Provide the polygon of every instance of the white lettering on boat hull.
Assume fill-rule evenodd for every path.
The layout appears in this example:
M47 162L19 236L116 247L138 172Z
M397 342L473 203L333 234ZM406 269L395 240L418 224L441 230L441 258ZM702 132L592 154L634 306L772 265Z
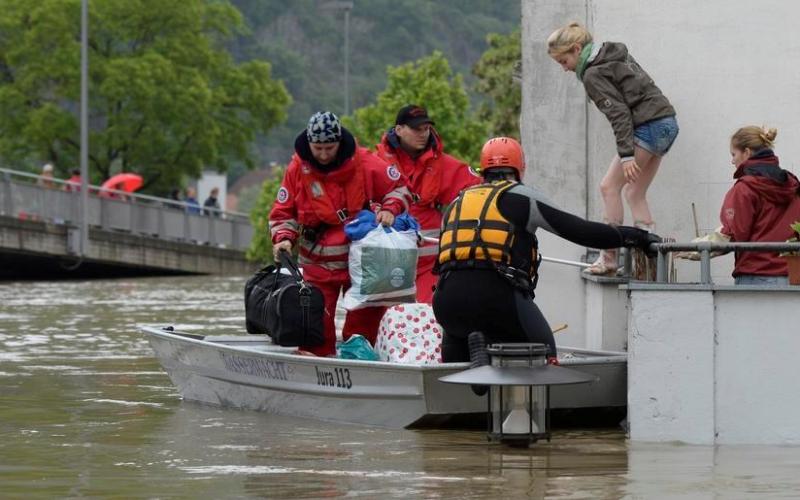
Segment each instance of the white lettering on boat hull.
M225 366L229 371L242 374L261 377L270 379L288 381L286 365L285 362L253 358L244 357L220 351L220 356Z

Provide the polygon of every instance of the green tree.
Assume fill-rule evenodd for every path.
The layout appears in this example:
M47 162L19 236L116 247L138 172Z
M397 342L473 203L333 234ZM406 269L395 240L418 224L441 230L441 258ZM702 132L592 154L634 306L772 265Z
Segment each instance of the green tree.
M344 123L359 140L362 145L372 146L380 140L382 134L394 123L397 112L402 106L412 103L426 107L430 116L436 123L435 127L441 136L447 152L475 166L486 134L485 127L470 114L470 105L461 75L454 75L447 61L439 51L429 56L406 64L387 68L388 80L386 89L378 95L375 103L356 110L352 117L344 117Z
M247 259L255 262L266 263L272 261L272 249L271 236L269 228L269 214L271 210L282 182L285 168L274 168L271 177L264 181L262 185L259 197L250 213L250 217L254 232L251 242L246 254Z
M473 73L478 79L475 86L476 91L487 96L488 100L482 103L478 112L481 119L487 121L491 136L508 136L520 139L519 122L521 107L521 90L519 82L519 72L521 61L521 38L519 29L507 35L493 34L487 35L487 42L489 46L473 69Z
M426 56L434 50L441 50L454 72L463 74L469 93L474 87L474 76L469 72L486 47L485 38L488 33L507 33L521 25L520 0L357 0L350 14L349 34L351 111L375 102L376 95L386 87L386 67L399 65ZM274 130L259 144L265 160L284 162L290 157L294 138L313 112L324 109L343 115L344 31L344 11L331 7L338 3L319 0L230 0L239 8L253 32L253 36L239 36L231 46L238 60L263 59L272 62L274 75L284 80L295 101L290 109L288 121ZM470 99L474 104L479 95L472 93Z
M291 100L282 83L272 79L270 64L256 60L237 65L222 44L244 29L240 13L225 0L183 0L175 3L158 0L94 0L90 2L89 58L90 70L90 165L92 181L97 182L120 170L137 172L145 176L146 186L163 192L186 176L198 176L205 167L225 171L233 161L253 165L251 146L257 137L285 119ZM79 156L80 0L3 0L0 20L0 157L9 162L30 160L51 161L62 175L77 165Z
M241 212L248 213L255 207L260 195L262 186L258 184L253 184L243 188L239 191L238 196L237 211Z

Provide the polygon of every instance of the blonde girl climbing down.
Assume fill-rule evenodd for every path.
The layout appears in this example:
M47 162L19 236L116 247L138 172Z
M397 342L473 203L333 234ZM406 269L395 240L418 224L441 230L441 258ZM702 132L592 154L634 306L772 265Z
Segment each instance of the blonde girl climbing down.
M595 42L591 33L579 24L574 22L553 32L547 39L548 54L566 71L574 72L583 85L589 97L610 122L615 136L617 153L613 158L600 185L604 209L604 220L611 224L622 224L624 219L623 193L636 227L652 231L655 225L646 197L646 193L658 170L663 156L670 150L679 131L674 108L649 76L628 52L624 44L616 42ZM599 258L585 271L593 274L613 274L617 271L618 250L603 250Z

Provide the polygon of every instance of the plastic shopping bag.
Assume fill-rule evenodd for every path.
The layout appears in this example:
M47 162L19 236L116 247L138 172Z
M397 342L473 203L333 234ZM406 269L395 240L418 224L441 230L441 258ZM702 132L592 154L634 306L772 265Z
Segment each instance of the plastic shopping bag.
M378 361L379 357L378 356L367 339L361 335L355 334L350 337L347 341L339 343L337 346L337 354L340 359L349 359L369 361Z
M443 329L436 320L431 306L427 304L416 303L410 304L398 305L388 308L381 320L375 346L375 350L381 360L395 363L421 365L442 364L442 357L441 346L443 334Z
M349 272L351 280L351 286L345 294L343 304L346 310L351 310L374 306L389 306L401 303L416 302L416 288L415 284L418 252L416 231L398 231L378 226L361 239L351 242L349 253Z

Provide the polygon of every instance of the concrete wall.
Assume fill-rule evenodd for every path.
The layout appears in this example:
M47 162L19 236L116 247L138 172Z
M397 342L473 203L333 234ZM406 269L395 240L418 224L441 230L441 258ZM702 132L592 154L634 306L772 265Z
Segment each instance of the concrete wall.
M115 267L126 269L139 269L144 273L162 272L237 275L245 275L254 271L257 265L246 260L244 251L194 243L172 241L115 231L108 231L92 228L90 232L90 247L85 263L103 265L112 274ZM69 230L67 226L35 221L25 221L0 215L0 277L36 275L36 269L9 270L3 265L9 262L39 262L31 265L46 265L47 261L54 261L72 257L68 244Z
M701 234L719 225L718 211L724 194L732 184L729 148L729 136L740 126L751 124L775 126L779 131L776 149L784 167L800 174L800 103L798 85L800 74L800 39L795 34L795 24L800 12L800 3L777 0L750 2L725 0L648 2L634 0L522 0L523 51L523 105L521 131L528 164L527 183L537 186L565 210L600 221L601 205L597 187L614 153L614 138L607 121L585 97L584 90L573 73L565 73L546 54L545 39L555 29L574 19L586 25L598 40L623 41L676 107L681 131L674 147L663 163L649 196L659 233L687 241L695 236L690 205L695 202ZM537 301L551 323L570 322L570 332L559 336L559 343L581 345L585 340L584 286L575 269L544 264ZM555 237L540 235L544 255L577 260L584 250ZM715 282L730 283L731 256L714 260L712 272ZM679 280L696 280L699 275L698 263L682 262L678 266Z
M586 278L585 313L586 317L585 336L585 345L587 349L611 351L626 351L628 339L627 330L627 317L625 313L628 298L627 291L621 287L626 281L620 278L589 276Z
M565 19L572 19L585 9L585 1L566 0L562 1L522 1L523 59L523 83L522 88L523 106L520 126L527 167L525 182L540 189L558 206L577 215L587 216L586 131L585 109L586 101L583 91L546 55L545 41L551 30ZM569 323L569 329L558 336L557 342L563 345L586 346L583 283L576 268L542 263L536 300L550 324ZM584 249L540 230L538 235L543 255L578 261Z
M632 292L630 299L628 361L628 415L631 439L635 441L680 441L698 444L714 444L714 345L713 298L709 291L675 291L662 291Z
M678 441L695 444L800 444L800 428L797 424L797 415L800 410L800 391L796 385L800 372L796 357L800 349L796 314L800 297L797 287L770 288L737 286L697 287L693 290L680 286L631 285L629 311L628 405L631 441Z

